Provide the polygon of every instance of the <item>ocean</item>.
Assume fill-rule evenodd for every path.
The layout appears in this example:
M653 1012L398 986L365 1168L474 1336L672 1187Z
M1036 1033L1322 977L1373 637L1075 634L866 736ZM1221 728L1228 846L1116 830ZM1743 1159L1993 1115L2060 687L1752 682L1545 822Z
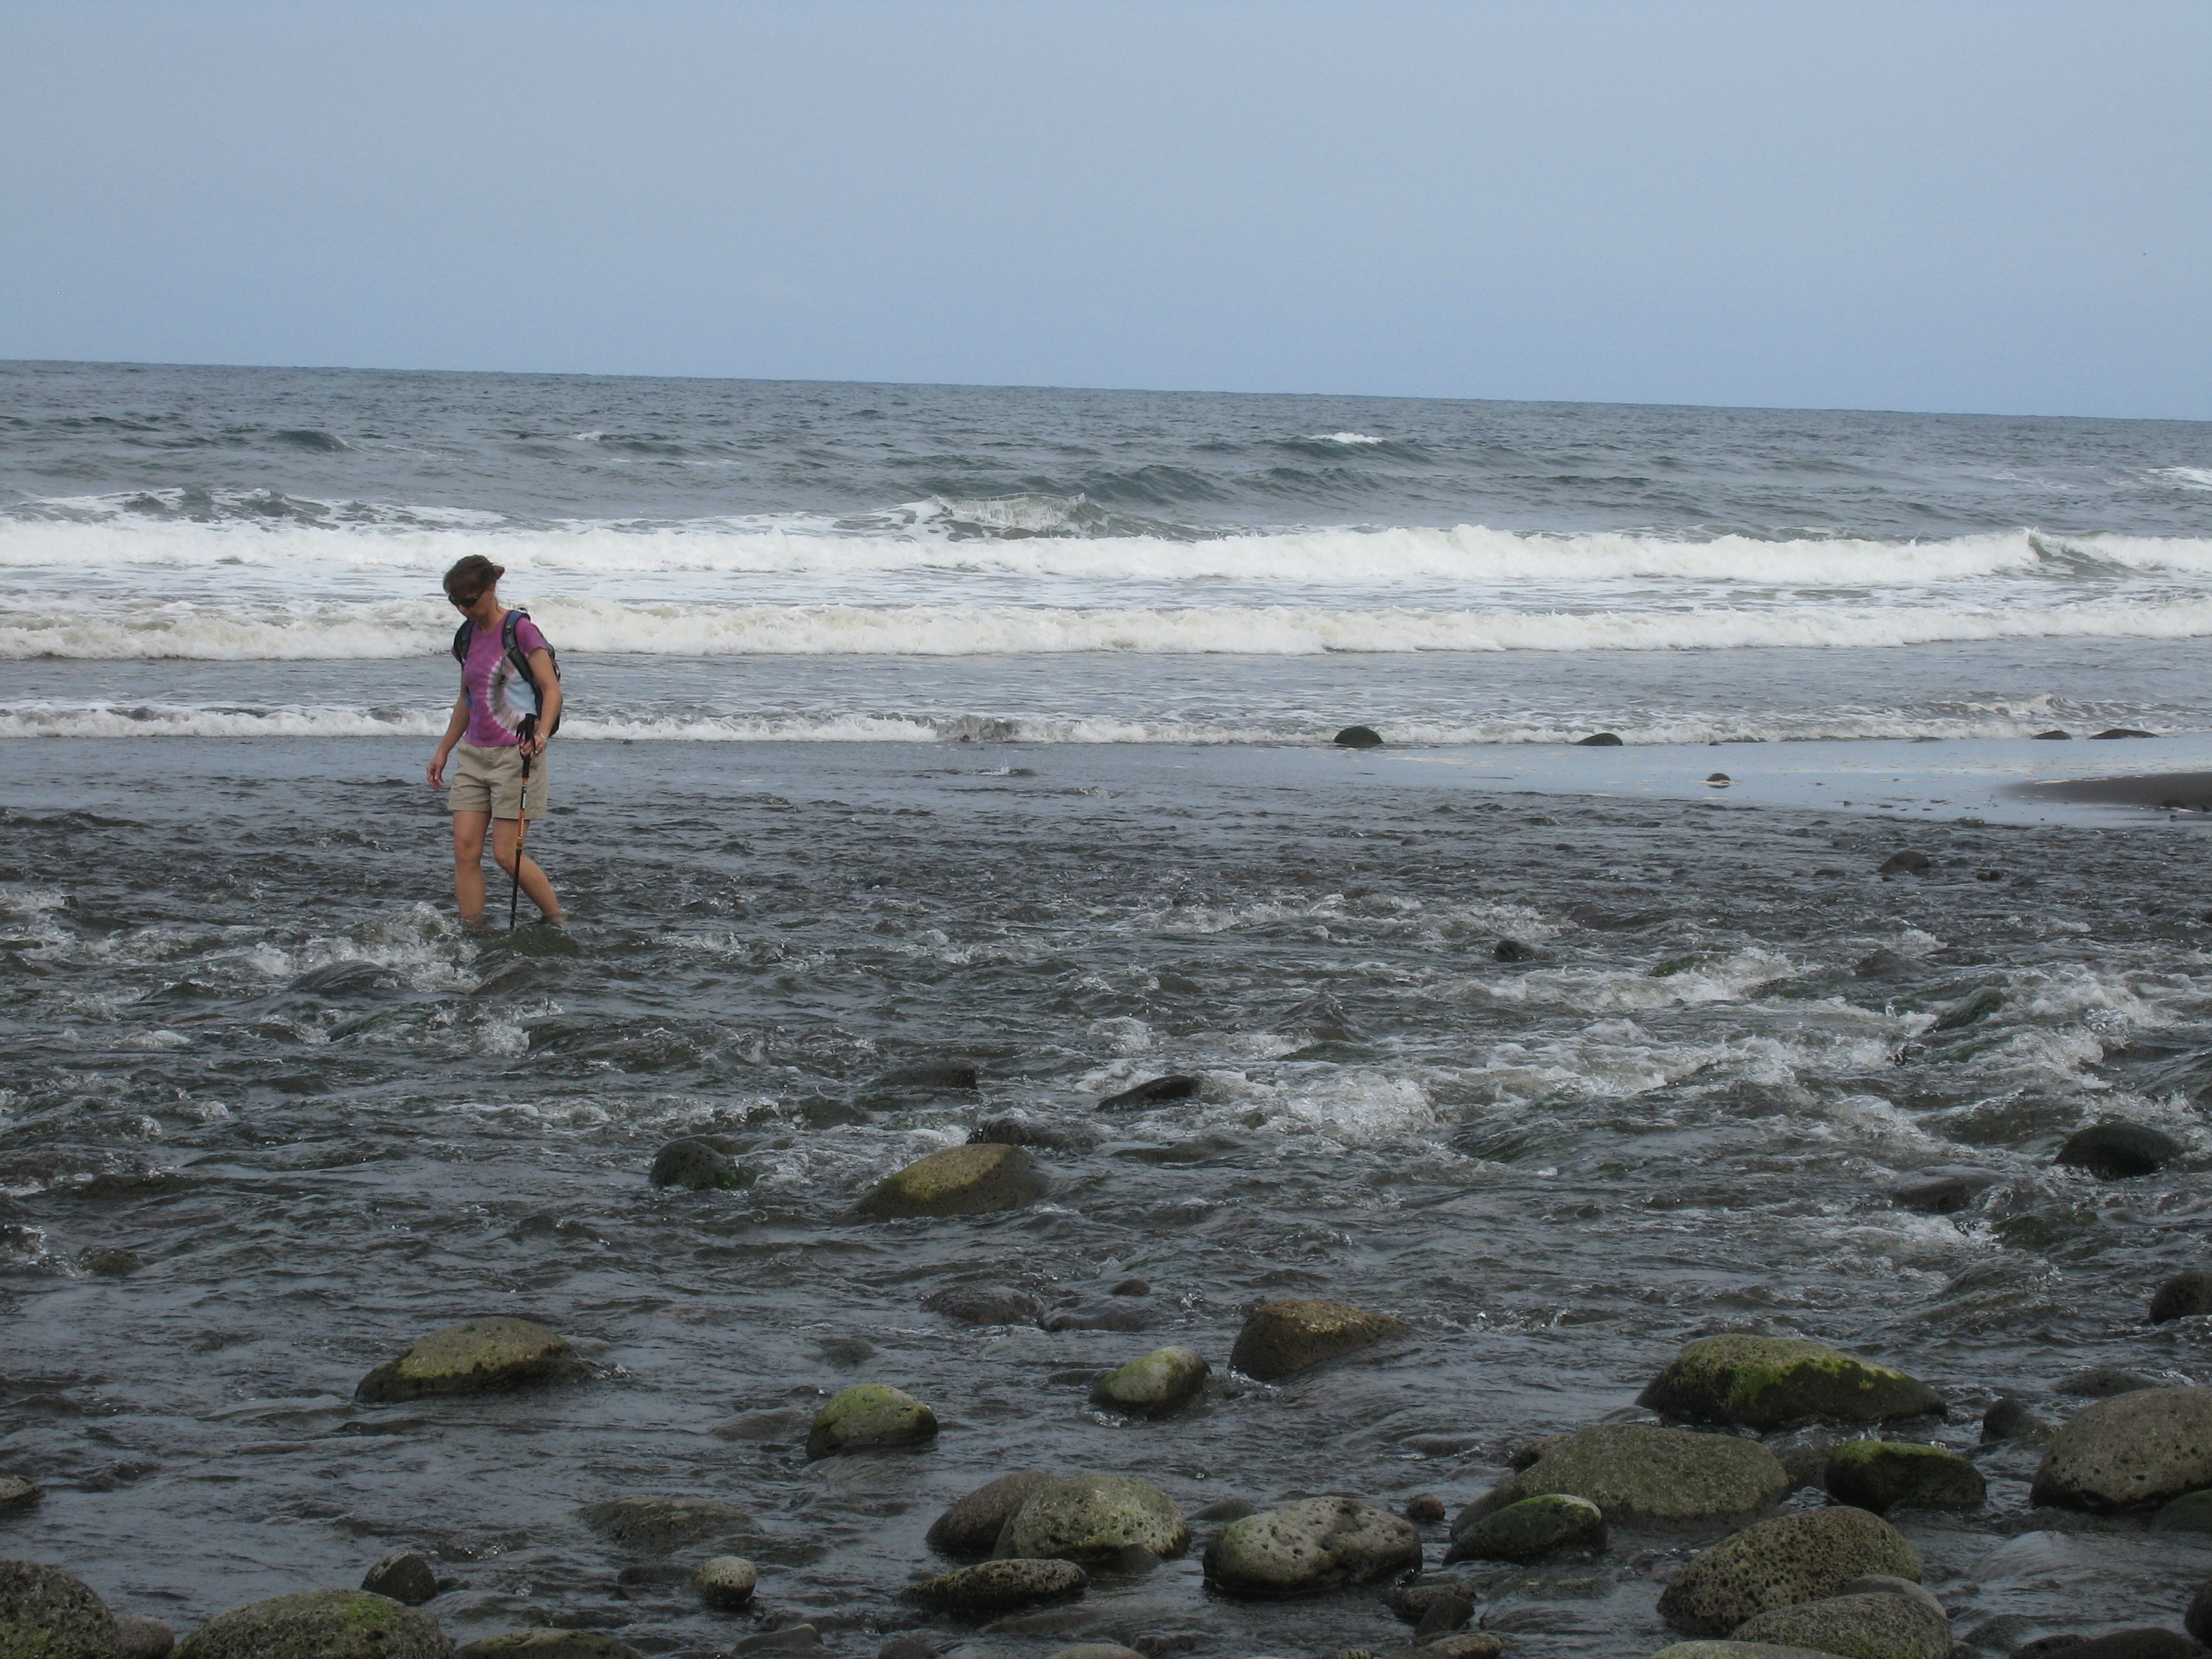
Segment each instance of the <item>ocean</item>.
M2000 1394L2063 1417L2085 1366L2212 1382L2212 1321L2143 1322L2158 1281L2202 1260L2212 1066L2212 908L2198 839L2158 811L2039 823L1871 793L1892 765L2146 764L2203 747L2202 637L2212 631L2212 427L2173 423L1081 392L13 363L0 367L0 1469L46 1488L38 1507L0 1516L0 1553L53 1562L180 1630L256 1597L353 1583L387 1551L422 1550L449 1584L428 1608L458 1641L546 1626L690 1659L760 1650L867 1656L905 1632L953 1659L1030 1659L1079 1639L1234 1659L1401 1648L1409 1634L1371 1587L1276 1604L1211 1595L1192 1556L1102 1569L1079 1601L966 1624L908 1600L944 1505L1012 1468L1128 1474L1158 1485L1207 1538L1237 1510L1316 1494L1471 1502L1542 1435L1638 1414L1636 1394L1686 1341L1725 1329L1819 1337L1925 1377L1952 1409L1904 1431L1971 1455L1990 1485L1982 1510L1897 1514L1964 1643L1994 1659L2039 1633L2176 1622L2203 1568L2193 1536L2033 1505L2034 1447L1979 1436ZM466 933L453 918L442 806L421 775L454 691L441 570L480 550L560 647L569 710L533 848L572 908L570 926ZM1708 1538L1620 1529L1600 1554L1449 1568L1515 1655L1644 1657L1667 1644L1659 1589ZM428 1330L488 1313L536 1318L575 1342L588 1376L484 1400L361 1403L355 1383ZM878 1223L852 1208L884 1174L1012 1114L1045 1127L1046 1197L998 1215ZM1402 1340L1279 1383L1233 1374L1228 1349L1252 1303L1338 1297L1407 1321ZM806 1461L811 1413L854 1382L903 1387L938 1412L929 1449ZM1091 1377L1167 1342L1212 1361L1206 1396L1157 1423L1093 1407ZM621 1498L712 1498L746 1512L730 1535L655 1554L594 1529L596 1506ZM2159 1174L2106 1182L2052 1159L2072 1131L2107 1120L2157 1127L2182 1149ZM742 1191L653 1188L658 1147L710 1133L757 1177ZM684 1582L708 1543L761 1569L751 1610L714 1613ZM1011 1286L1048 1316L976 1327L921 1305L957 1286ZM1955 1213L1900 1207L1892 1184L1954 1164L1990 1177ZM1606 756L1689 769L1671 795L1597 787ZM1193 1097L1109 1110L1102 1098L1164 1073L1197 1079ZM974 1090L886 1085L900 1066L973 1061ZM1755 794L1784 760L1838 796ZM1800 1469L1838 1430L1766 1436ZM2058 744L2117 726L2155 740ZM1332 746L1358 720L1385 749Z

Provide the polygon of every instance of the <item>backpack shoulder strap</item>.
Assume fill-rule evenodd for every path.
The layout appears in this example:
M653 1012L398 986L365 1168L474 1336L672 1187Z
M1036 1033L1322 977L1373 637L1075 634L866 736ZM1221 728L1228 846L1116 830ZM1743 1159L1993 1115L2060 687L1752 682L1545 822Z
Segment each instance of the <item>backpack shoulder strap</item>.
M459 626L454 635L451 647L452 653L456 660L465 665L475 624L471 621L464 620Z

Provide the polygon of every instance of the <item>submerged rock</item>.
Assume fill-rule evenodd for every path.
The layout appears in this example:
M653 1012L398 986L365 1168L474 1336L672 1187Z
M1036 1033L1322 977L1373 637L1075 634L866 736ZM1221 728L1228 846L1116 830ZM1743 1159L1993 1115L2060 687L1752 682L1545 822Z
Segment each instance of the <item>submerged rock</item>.
M1560 1493L1596 1504L1607 1520L1616 1524L1674 1526L1748 1518L1783 1498L1792 1485L1784 1466L1765 1446L1750 1439L1634 1424L1601 1425L1543 1441L1522 1471L1468 1507L1454 1522L1454 1541L1485 1516L1534 1496Z
M1370 727L1360 725L1353 725L1343 728L1337 732L1333 740L1335 745L1351 748L1370 748L1383 745L1384 739Z
M939 1428L932 1408L902 1390L883 1384L860 1384L843 1390L833 1397L815 1417L805 1447L810 1460L854 1450L915 1445L935 1438Z
M34 1507L43 1499L43 1489L28 1480L15 1475L0 1475L0 1513L17 1511Z
M1448 1563L1463 1559L1486 1559L1527 1562L1567 1548L1604 1548L1608 1533L1604 1513L1597 1504L1580 1497L1547 1493L1521 1499L1479 1517L1462 1531L1455 1531L1444 1560Z
M355 1397L364 1403L389 1403L425 1397L498 1392L559 1378L580 1369L568 1341L544 1326L515 1317L474 1319L436 1332L416 1341L399 1358L374 1370L357 1386Z
M358 1590L320 1589L276 1596L221 1614L187 1637L177 1650L178 1659L452 1659L453 1646L429 1616L389 1598Z
M690 1190L740 1189L754 1183L757 1174L738 1164L725 1152L703 1139L683 1138L665 1143L656 1154L647 1174L651 1184L659 1188L675 1185Z
M2057 1426L2038 1415L2025 1402L2008 1396L1996 1400L1984 1414L1981 1438L1985 1443L2011 1439L2021 1439L2038 1443L2046 1441L2056 1431Z
M1816 1421L1871 1423L1944 1411L1944 1402L1927 1385L1904 1373L1811 1340L1726 1334L1704 1339L1687 1346L1638 1396L1638 1402L1669 1420L1731 1423L1767 1431Z
M1600 732L1577 741L1577 746L1623 746L1623 739L1616 733L1609 732Z
M2156 1380L2124 1369L2100 1367L2072 1372L2057 1383L2058 1392L2073 1397L2101 1400L2161 1386Z
M2175 1275L2160 1285L2151 1301L2148 1316L2150 1322L2162 1323L2182 1318L2212 1314L2212 1273L2190 1269Z
M626 1552L648 1555L664 1554L704 1539L758 1530L751 1516L742 1509L717 1500L648 1498L611 1500L586 1509L582 1516L590 1529Z
M1034 1296L1008 1286L963 1285L946 1287L923 1297L921 1309L974 1325L1033 1324L1045 1313L1042 1303Z
M1928 1030L1932 1033L1961 1030L1977 1024L2002 1010L2008 1001L2008 994L2002 987L1983 986L1954 1002L1932 1022Z
M1771 1609L1746 1620L1731 1633L1732 1641L1807 1648L1852 1659L1948 1659L1953 1645L1948 1619L1932 1596L1921 1598L1876 1592L1852 1594Z
M1883 1189L1896 1206L1922 1213L1949 1215L1971 1206L1983 1192L2003 1180L2001 1172L1976 1166L1936 1166Z
M115 1621L99 1595L78 1579L55 1568L32 1561L0 1559L0 1655L25 1659L112 1659L118 1644Z
M1411 1328L1393 1316L1369 1312L1346 1303L1328 1300L1292 1298L1263 1304L1250 1311L1233 1347L1230 1360L1233 1368L1260 1381L1275 1381L1407 1332Z
M1832 1449L1827 1459L1822 1485L1835 1501L1879 1514L1900 1507L1971 1510L1981 1509L1985 1498L1985 1479L1970 1461L1954 1451L1929 1444L1863 1440L1847 1442Z
M1018 1471L1002 1475L961 1498L945 1510L929 1529L926 1540L932 1548L955 1557L990 1555L1008 1521L1032 1497L1057 1482L1060 1477L1042 1471Z
M2150 1529L2154 1532L2179 1532L2212 1534L2212 1488L2185 1493L2163 1504L2150 1519Z
M2090 1406L2055 1432L2032 1489L2033 1502L2102 1513L2148 1507L2212 1485L2212 1388L2168 1388L2130 1392Z
M2116 1121L2092 1126L2073 1133L2063 1145L2054 1160L2060 1164L2082 1168L2099 1178L2108 1180L2137 1177L2152 1174L2181 1157L2185 1150L2179 1141L2160 1131L2139 1123Z
M1148 1329L1157 1322L1153 1315L1146 1309L1124 1303L1079 1304L1054 1310L1037 1322L1041 1328L1049 1332L1076 1330L1103 1330L1131 1333Z
M604 1633L554 1628L532 1628L509 1632L473 1641L459 1649L459 1659L507 1659L510 1655L524 1659L644 1659L638 1650Z
M1169 1346L1134 1359L1099 1378L1091 1389L1092 1402L1113 1410L1156 1419L1169 1416L1183 1408L1201 1394L1211 1370L1206 1359L1188 1347Z
M435 1573L428 1559L416 1552L404 1552L388 1555L375 1563L366 1573L361 1587L363 1590L391 1598L410 1606L421 1606L433 1600L439 1594Z
M1423 1549L1418 1532L1409 1522L1358 1500L1345 1498L1306 1499L1233 1522L1208 1547L1204 1558L1205 1577L1215 1588L1234 1594L1255 1596L1295 1595L1379 1582L1420 1566Z
M1197 1097L1200 1091L1201 1079L1188 1074L1168 1074L1150 1079L1097 1100L1096 1104L1098 1109L1115 1109L1144 1107Z
M979 1087L980 1081L977 1066L970 1060L924 1060L897 1067L876 1078L870 1087L881 1090L932 1091L973 1091Z
M718 1556L703 1562L694 1572L692 1581L704 1601L717 1609L732 1610L744 1607L750 1601L757 1586L757 1571L750 1561L742 1557Z
M1156 1488L1140 1480L1110 1475L1084 1475L1056 1480L1032 1492L1006 1521L993 1552L999 1558L1066 1559L1080 1562L1109 1560L1134 1546L1163 1559L1178 1555L1189 1546L1190 1529L1173 1502Z
M2042 1659L2045 1655L2064 1655L2066 1659L2199 1659L2203 1650L2197 1643L2173 1632L2155 1627L2142 1627L2117 1632L2094 1638L2067 1635L2045 1637L2014 1650L2012 1659Z
M1890 855L1878 868L1878 874L1911 873L1917 875L1926 875L1933 868L1932 860L1925 854L1911 849L1902 849Z
M1749 1618L1772 1608L1835 1596L1850 1580L1872 1573L1917 1581L1922 1572L1917 1557L1905 1540L1884 1521L1859 1509L1837 1507L1778 1516L1753 1525L1696 1556L1661 1594L1657 1610L1671 1626L1697 1635L1727 1635Z
M1066 1121L1036 1119L1019 1115L1006 1115L981 1121L969 1132L969 1145L999 1145L1069 1151L1086 1151L1097 1145L1099 1136L1090 1126Z
M872 1219L960 1216L1022 1208L1044 1194L1048 1182L1031 1158L1021 1148L990 1144L971 1144L939 1150L890 1175L860 1201L855 1213Z
M116 1637L115 1659L167 1659L175 1646L175 1635L170 1626L161 1620L140 1615L118 1615L114 1620Z
M1445 1635L1419 1642L1416 1646L1394 1650L1381 1656L1381 1659L1497 1659L1504 1651L1502 1638L1485 1631Z
M1494 959L1502 963L1522 963L1538 959L1541 954L1536 948L1512 938L1501 938L1493 947L1492 954Z
M942 1574L912 1588L912 1597L933 1609L970 1616L983 1616L1012 1611L1024 1607L1066 1600L1082 1595L1089 1585L1088 1575L1072 1560L1052 1559L1011 1559L988 1561Z

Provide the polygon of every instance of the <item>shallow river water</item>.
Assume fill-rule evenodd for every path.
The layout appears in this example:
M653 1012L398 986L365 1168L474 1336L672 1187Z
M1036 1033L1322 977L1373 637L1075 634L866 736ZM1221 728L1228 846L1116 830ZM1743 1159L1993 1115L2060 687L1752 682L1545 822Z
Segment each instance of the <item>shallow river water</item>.
M872 1656L889 1631L924 1626L962 1656L1039 1656L1071 1640L1187 1636L1194 1653L1323 1655L1407 1639L1372 1590L1256 1607L1209 1596L1192 1557L1098 1584L1082 1602L978 1628L925 1619L898 1595L935 1563L922 1533L950 1499L1008 1468L1126 1473L1158 1484L1190 1514L1229 1498L1477 1497L1528 1438L1618 1414L1682 1342L1723 1328L1814 1334L1904 1365L1953 1401L1946 1442L1972 1450L1982 1408L2002 1390L2061 1413L2060 1378L2093 1363L2206 1380L2208 1322L2141 1322L2155 1283L2200 1259L2211 1145L2196 1096L2212 1074L2212 932L2199 839L2180 828L1975 826L1732 804L1537 795L1305 750L842 744L557 744L556 811L532 839L574 906L572 928L464 937L444 896L440 805L416 781L419 742L264 740L11 742L0 839L0 1225L4 1466L49 1487L41 1508L0 1521L0 1551L63 1564L123 1609L190 1624L260 1595L353 1582L378 1555L419 1547L457 1583L432 1608L459 1640L526 1623L607 1629L644 1651L702 1656L805 1621L836 1655ZM1991 1448L1987 1514L1904 1520L1962 1635L1997 1653L2043 1630L2175 1621L2207 1565L2203 1545L2027 1505L2032 1453ZM1485 1571L1480 1620L1527 1655L1647 1655L1667 1641L1652 1604L1685 1540L1621 1533L1604 1560ZM880 1224L848 1213L874 1179L1009 1109L1091 1125L1095 1148L1049 1153L1050 1198L1013 1215ZM358 1406L354 1382L428 1329L484 1312L536 1317L583 1345L590 1381L485 1401ZM713 1614L594 1535L580 1511L611 1497L714 1497L750 1510L763 1586L750 1614ZM1410 1321L1409 1340L1271 1387L1231 1375L1226 1352L1247 1304L1285 1294L1339 1297ZM805 1462L799 1445L818 1401L855 1380L895 1382L933 1404L944 1429L929 1449ZM1214 1362L1209 1396L1170 1421L1122 1422L1087 1406L1091 1372L1172 1340ZM2156 1122L2191 1147L2185 1168L2108 1185L2049 1161L2066 1132L2108 1117ZM934 1289L1009 1284L1057 1308L1141 1310L1139 1332L960 1326L918 1305ZM687 1131L732 1135L762 1180L744 1193L655 1191L643 1173L659 1144ZM1879 1190L1900 1170L1972 1161L2007 1176L1974 1209L1934 1218L1892 1208ZM945 1056L979 1062L979 1094L900 1095L872 1086L892 1066ZM1170 1070L1201 1074L1199 1099L1108 1115L1098 1097ZM1987 1021L1934 1035L1937 1012L1989 984L2008 999ZM1905 843L1936 860L1925 879L1875 874Z

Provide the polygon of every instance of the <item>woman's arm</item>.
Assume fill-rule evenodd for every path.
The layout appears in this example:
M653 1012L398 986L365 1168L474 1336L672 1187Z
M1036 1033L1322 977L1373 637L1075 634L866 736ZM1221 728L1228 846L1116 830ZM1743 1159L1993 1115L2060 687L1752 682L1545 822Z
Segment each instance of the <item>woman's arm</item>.
M442 788L444 769L452 750L466 728L468 715L467 696L464 693L457 696L447 727L427 769L428 783L434 789Z
M538 721L525 749L533 756L543 751L552 727L558 724L562 703L561 686L549 652L542 647L531 651L526 659L541 697Z

